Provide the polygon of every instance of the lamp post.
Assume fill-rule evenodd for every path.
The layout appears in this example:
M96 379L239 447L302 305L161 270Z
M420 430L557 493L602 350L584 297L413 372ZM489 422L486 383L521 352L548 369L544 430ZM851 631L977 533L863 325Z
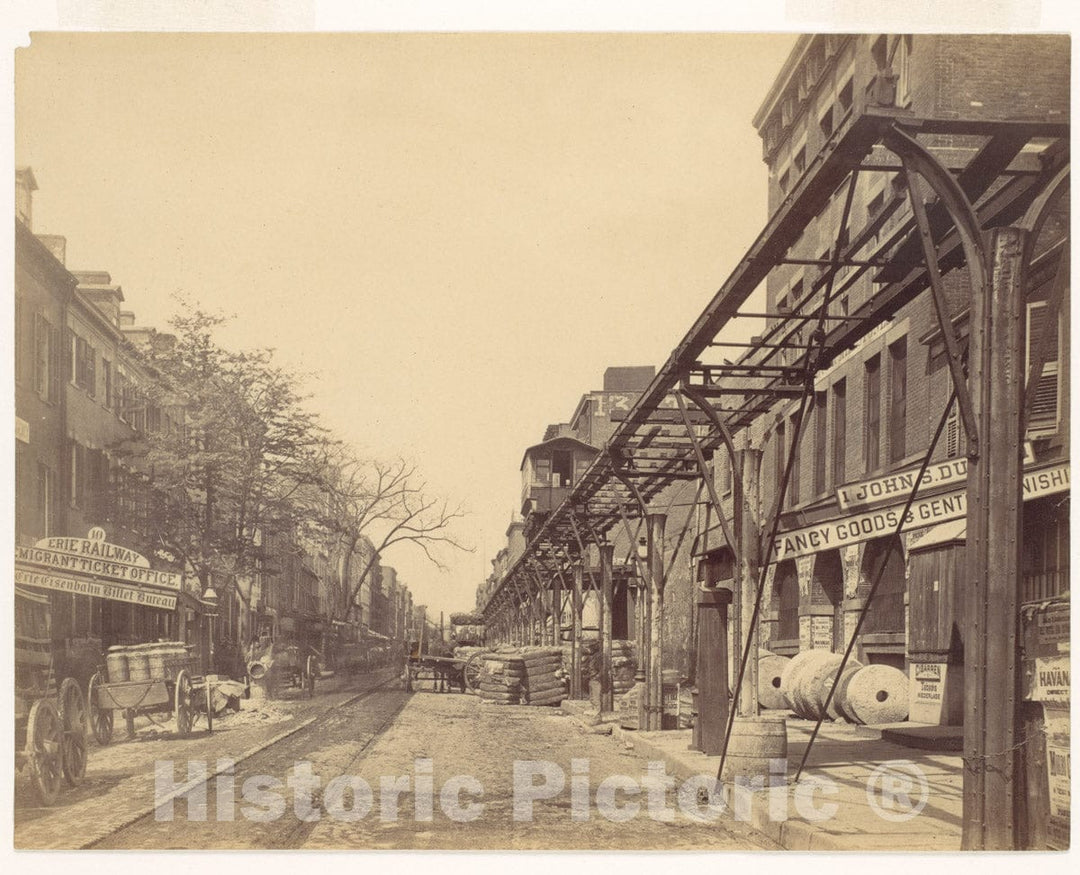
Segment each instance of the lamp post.
M217 610L219 599L218 595L213 588L212 584L208 583L200 600L207 609L203 614L206 625L205 632L207 645L206 650L207 659L204 668L204 674L210 674L214 664L213 619L217 614Z

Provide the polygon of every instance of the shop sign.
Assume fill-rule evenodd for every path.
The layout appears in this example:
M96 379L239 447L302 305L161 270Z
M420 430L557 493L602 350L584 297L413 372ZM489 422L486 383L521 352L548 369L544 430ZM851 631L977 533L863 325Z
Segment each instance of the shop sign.
M919 472L918 467L876 478L845 485L837 488L837 499L840 509L847 510L884 504L899 497L905 497L913 491ZM966 482L968 462L965 457L929 465L919 481L918 492L934 488ZM1031 443L1024 442L1024 465L1033 464L1035 460Z
M1071 759L1069 714L1066 708L1049 705L1045 708L1047 767L1047 775L1049 795L1049 818L1047 824L1048 845L1055 848L1064 849L1069 848L1069 832L1071 808Z
M827 522L782 533L774 541L773 562L811 554L826 549L839 548L852 544L896 533L900 524L904 501L893 506L865 512L844 519ZM918 529L966 516L967 512L966 500L967 492L966 488L913 501L900 531ZM1070 490L1069 464L1065 462L1051 467L1029 472L1023 477L1023 499L1028 500Z
M1070 665L1068 656L1038 657L1025 673L1026 687L1024 698L1032 701L1045 702L1068 703L1070 699Z
M146 588L107 582L91 578L76 577L62 573L38 570L17 564L15 568L15 584L62 592L89 596L138 605L171 610L175 608L177 599L175 595L151 590Z
M941 724L945 700L945 684L947 663L915 663L910 666L911 679L909 709L909 719L917 723Z
M174 590L181 589L182 577L179 573L151 569L147 559L131 549L105 541L103 530L94 529L89 538L52 537L40 540L32 547L16 546L15 561L31 567L30 571L66 572L90 576L110 582L127 585L148 586Z

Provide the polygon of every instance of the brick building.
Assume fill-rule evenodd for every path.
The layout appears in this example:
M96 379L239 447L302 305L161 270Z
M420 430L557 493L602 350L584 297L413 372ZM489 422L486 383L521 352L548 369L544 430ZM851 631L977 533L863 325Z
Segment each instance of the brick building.
M902 506L952 392L952 380L929 289L815 376L813 405L795 456L762 618L763 645L783 655L814 647L843 651L896 526L889 521ZM801 37L754 119L769 170L769 208L775 213L851 109L854 96L868 91L880 70L893 69L898 104L920 117L1032 120L1059 120L1068 113L1069 40L1049 37L821 35ZM930 463L934 484L920 489L917 510L924 525L904 534L889 560L861 631L856 658L906 668L914 661L961 663L963 647L954 613L935 614L937 601L958 599L963 577L962 524L966 441L955 403ZM1026 470L1045 479L1025 504L1025 568L1022 600L1031 601L1067 592L1068 582L1068 444L1068 330L1062 317L1028 427ZM843 268L832 284L831 314L852 315L884 284L898 279L896 270L871 264L894 256L888 234L911 216L895 157L881 148L859 173L850 206L846 240L877 224L858 256L868 264ZM768 333L796 323L782 315L820 301L825 291L814 283L833 252L848 191L846 183L806 226L788 261L770 274L767 289ZM763 515L773 504L798 424L798 403L781 402L738 439L762 452L760 509ZM1041 244L1027 305L1029 338L1038 331L1052 272L1052 250L1068 214ZM963 167L982 143L982 137L937 136L931 149L948 166ZM949 306L961 337L966 337L970 293L963 270L946 275ZM951 570L944 596L911 558L913 549L936 551ZM792 365L803 353L812 326L803 322L788 349L777 350L775 363ZM1023 150L1008 170L1020 175L1041 166L1037 148ZM723 494L730 497L731 475L725 454L717 454L717 481ZM962 523L943 534L934 524L957 519Z

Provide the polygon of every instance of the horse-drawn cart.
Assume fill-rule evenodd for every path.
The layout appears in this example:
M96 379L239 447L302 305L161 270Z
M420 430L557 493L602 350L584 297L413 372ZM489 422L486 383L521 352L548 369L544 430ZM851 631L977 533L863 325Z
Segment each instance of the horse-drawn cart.
M86 701L76 680L69 677L56 686L49 633L49 597L15 586L15 663L16 675L15 696L16 770L27 769L31 784L42 804L50 805L56 801L63 783L74 786L81 782L87 767L87 716Z
M462 692L476 692L479 688L479 680L482 663L482 653L478 652L463 658L411 653L408 659L404 676L405 690L414 691L417 681L430 680L434 692L448 692L457 689Z
M135 736L135 718L140 715L169 714L175 718L176 732L182 737L188 736L199 718L205 718L207 731L213 729L212 685L205 677L195 674L195 660L187 646L177 643L111 648L107 658L108 680L100 672L91 677L88 694L91 726L98 744L105 745L111 741L114 724L114 713L119 710L125 719L128 737Z

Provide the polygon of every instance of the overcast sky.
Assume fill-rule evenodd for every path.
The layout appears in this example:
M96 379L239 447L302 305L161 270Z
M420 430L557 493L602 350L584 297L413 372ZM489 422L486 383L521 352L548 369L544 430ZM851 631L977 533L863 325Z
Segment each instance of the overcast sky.
M582 393L599 388L607 365L661 364L766 221L766 170L751 119L795 39L792 35L39 35L16 59L16 164L32 166L37 178L34 231L67 236L68 268L108 270L142 325L165 326L177 290L238 317L222 340L235 345L271 345L287 365L313 373L314 405L340 435L370 455L414 459L434 489L471 512L460 533L476 552L448 557L451 570L441 574L408 548L388 556L420 601L446 611L469 609L520 497L520 455L553 422L567 421Z

